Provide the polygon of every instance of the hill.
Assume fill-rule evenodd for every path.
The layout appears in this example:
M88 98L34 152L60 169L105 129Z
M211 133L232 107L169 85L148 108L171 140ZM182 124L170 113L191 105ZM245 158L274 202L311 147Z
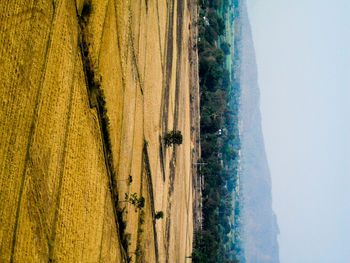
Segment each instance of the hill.
M243 4L241 14L241 48L240 52L241 66L240 84L241 88L241 103L240 116L241 124L242 164L241 187L244 202L242 207L243 237L243 247L247 263L279 263L277 236L279 231L275 214L272 209L271 182L271 178L266 156L261 123L260 102L260 93L257 78L257 70L254 46L247 10L245 4Z

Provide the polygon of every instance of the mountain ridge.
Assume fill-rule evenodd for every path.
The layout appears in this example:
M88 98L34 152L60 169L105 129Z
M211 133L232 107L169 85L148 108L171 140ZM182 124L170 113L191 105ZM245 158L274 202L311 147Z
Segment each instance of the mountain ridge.
M241 152L242 158L242 167L241 184L243 199L242 213L243 231L243 246L246 262L253 263L279 263L279 251L277 237L279 230L276 216L272 209L271 177L266 155L263 135L261 123L260 100L260 92L258 84L258 76L254 45L246 4L244 1L241 11L241 43L240 47L241 69L240 81L241 89L241 107L240 112L241 128L240 126L242 148Z

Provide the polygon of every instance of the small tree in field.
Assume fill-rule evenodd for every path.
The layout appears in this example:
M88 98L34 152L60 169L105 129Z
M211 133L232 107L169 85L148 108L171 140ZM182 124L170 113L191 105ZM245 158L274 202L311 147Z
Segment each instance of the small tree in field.
M156 220L160 219L164 217L164 215L163 211L157 211L155 214L155 218Z
M173 130L169 132L164 136L164 142L166 146L172 146L170 145L175 144L179 145L182 144L183 137L181 133L182 132L177 130Z

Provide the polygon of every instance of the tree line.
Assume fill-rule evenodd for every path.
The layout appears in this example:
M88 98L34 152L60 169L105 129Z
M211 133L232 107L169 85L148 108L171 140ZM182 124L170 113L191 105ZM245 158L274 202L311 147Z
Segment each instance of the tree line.
M236 234L235 230L234 217L239 215L239 206L232 194L237 185L238 172L237 155L240 145L238 127L239 93L239 84L234 79L232 73L225 70L225 56L230 54L230 44L223 41L218 48L218 38L224 35L225 29L224 18L217 12L228 6L228 1L214 0L199 0L199 7L200 11L198 21L198 45L200 86L201 136L201 163L200 176L204 178L203 201L203 220L202 229L195 234L195 241L192 256L192 262L204 263L221 262L228 263L239 262L236 256L239 249L237 242L233 242Z

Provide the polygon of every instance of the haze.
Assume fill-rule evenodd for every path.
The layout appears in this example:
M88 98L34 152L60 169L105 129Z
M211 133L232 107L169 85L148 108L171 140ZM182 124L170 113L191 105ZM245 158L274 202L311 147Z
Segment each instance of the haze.
M257 58L259 81L261 92L261 106L264 137L272 178L273 200L273 208L277 215L280 231L279 242L281 263L350 263L350 257L350 105L350 0L247 0Z

